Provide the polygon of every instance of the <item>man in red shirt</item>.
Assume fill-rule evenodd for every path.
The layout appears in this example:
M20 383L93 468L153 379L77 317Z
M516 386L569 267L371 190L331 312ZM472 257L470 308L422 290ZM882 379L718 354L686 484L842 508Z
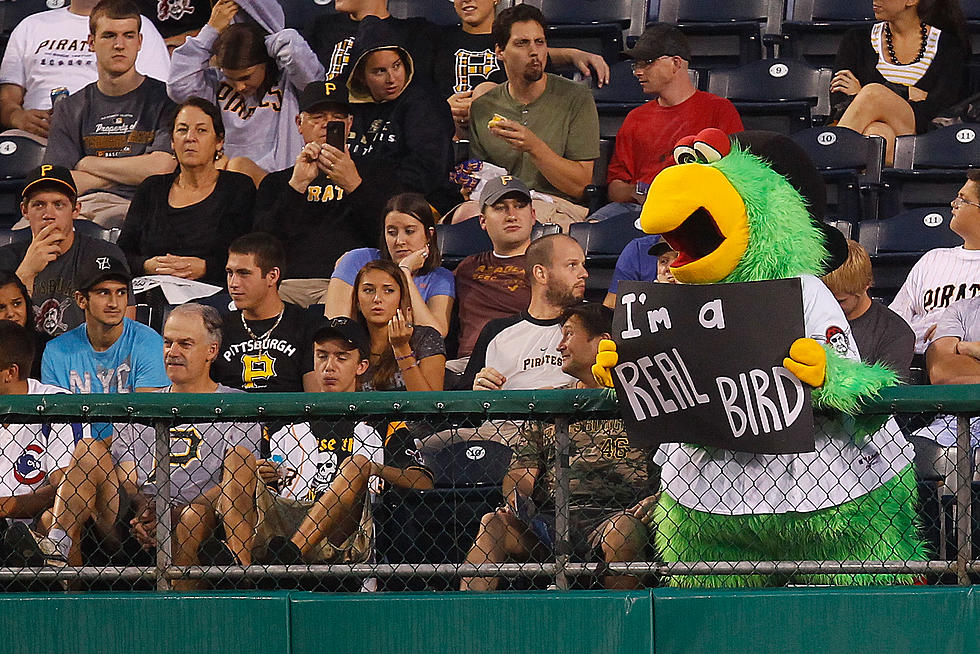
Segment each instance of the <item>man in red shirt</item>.
M600 220L623 214L635 214L638 218L648 185L660 171L674 163L672 152L678 140L710 127L718 128L730 134L744 129L735 107L726 99L695 89L687 72L691 54L686 38L677 28L666 24L654 24L647 27L633 48L625 50L622 56L632 60L633 71L645 94L655 98L628 113L617 134L615 150L608 168L608 197L611 203L591 215L590 219Z

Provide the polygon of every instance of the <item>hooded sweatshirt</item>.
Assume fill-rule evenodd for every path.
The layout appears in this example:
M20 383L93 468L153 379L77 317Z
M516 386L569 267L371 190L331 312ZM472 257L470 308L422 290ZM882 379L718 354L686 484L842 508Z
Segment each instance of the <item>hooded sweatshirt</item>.
M415 71L414 60L389 26L379 19L369 16L362 20L353 48L351 74L347 82L353 117L349 146L350 154L359 168L363 165L386 174L394 186L395 192L419 192L438 206L450 202L449 170L452 164L452 149L453 123L448 104L418 79L413 79ZM376 102L366 87L358 81L360 69L365 66L368 55L376 51L389 49L400 50L407 62L406 87L397 99L386 102Z
M240 156L248 157L266 171L277 171L292 166L304 144L293 121L299 112L297 96L309 82L323 79L324 69L299 33L292 29L283 29L265 37L266 49L279 68L280 76L263 98L246 97L234 91L220 70L211 66L212 47L220 32L206 24L196 37L190 37L172 55L170 79L167 85L168 95L178 104L195 95L215 101L221 111L226 132L224 149L229 158Z

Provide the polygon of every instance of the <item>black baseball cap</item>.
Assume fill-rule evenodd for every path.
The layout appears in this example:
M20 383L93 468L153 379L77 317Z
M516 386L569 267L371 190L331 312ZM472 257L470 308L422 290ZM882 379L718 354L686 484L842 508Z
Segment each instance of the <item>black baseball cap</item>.
M678 56L690 63L691 57L691 51L687 40L683 33L675 26L664 23L656 23L646 27L632 48L628 48L620 53L620 58L631 60L655 60L663 56Z
M124 263L116 258L105 256L97 256L84 263L78 281L77 290L83 292L106 280L114 280L122 282L128 285L132 283L132 276Z
M658 257L668 252L673 251L673 249L662 237L648 249L648 254Z
M530 191L524 182L518 177L509 175L505 175L488 181L485 185L481 192L480 201L481 208L496 202L503 196L515 193L520 195L531 201Z
M306 85L298 99L299 112L308 112L317 107L328 104L340 105L347 110L349 106L348 90L346 85L331 81L315 81Z
M362 359L369 359L371 353L369 336L363 325L348 317L336 317L331 319L315 331L313 338L314 344L332 338L340 338L348 342L359 351Z
M78 197L77 189L70 170L62 166L44 164L32 170L28 175L21 193L22 200L26 199L31 188L37 189L42 186L52 187L64 192L74 201Z

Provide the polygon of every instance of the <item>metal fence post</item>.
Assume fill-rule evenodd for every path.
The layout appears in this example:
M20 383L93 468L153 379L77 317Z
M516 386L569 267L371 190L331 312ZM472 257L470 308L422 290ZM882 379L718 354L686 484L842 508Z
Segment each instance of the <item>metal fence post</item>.
M171 581L165 576L165 571L172 565L172 552L173 540L170 505L170 432L167 420L155 420L153 424L155 431L155 459L156 463L155 478L156 491L155 506L157 520L156 537L157 541L156 562L157 591L167 591L172 589Z
M970 585L968 570L968 566L972 559L971 529L972 525L971 509L972 501L972 459L970 417L963 415L956 415L957 431L957 448L956 471L957 484L956 499L957 569L958 584L963 585Z
M566 568L569 562L569 521L570 517L569 502L569 455L570 451L569 418L566 414L555 418L555 445L556 449L555 466L556 492L555 503L556 557L555 584L558 589L567 590L569 586L569 581L566 572Z

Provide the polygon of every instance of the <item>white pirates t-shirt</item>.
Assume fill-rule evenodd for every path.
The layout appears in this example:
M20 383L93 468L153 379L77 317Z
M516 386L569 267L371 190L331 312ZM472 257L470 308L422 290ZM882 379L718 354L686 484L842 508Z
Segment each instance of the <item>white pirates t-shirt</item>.
M913 450L891 417L882 428L858 444L853 440L853 428L845 415L814 415L815 452L780 455L755 454L697 447L676 443L662 444L653 460L662 467L662 479L666 492L680 504L690 509L724 515L777 514L792 512L810 512L838 505L864 495L887 482L912 462ZM859 354L844 315L833 295L817 277L805 275L802 279L805 334L819 342L831 344L841 356L858 361Z
M953 302L974 297L980 294L980 250L967 250L961 246L953 248L939 248L931 250L922 256L910 271L906 280L889 307L909 323L916 335L915 353L924 353L932 339L926 341L925 334L940 321L943 311Z
M14 84L25 89L24 108L49 110L51 106L50 92L55 88L66 87L73 94L97 79L96 56L88 47L89 17L74 14L66 7L30 15L22 20L12 32L0 65L0 84ZM143 17L141 23L142 46L135 63L138 72L165 82L169 76L170 57L162 37L149 19Z
M88 425L63 424L0 424L0 496L15 496L34 492L49 482L48 475L53 470L68 467L76 442L83 437L92 438ZM33 379L28 379L28 394L65 394L69 392L62 388L42 383Z

